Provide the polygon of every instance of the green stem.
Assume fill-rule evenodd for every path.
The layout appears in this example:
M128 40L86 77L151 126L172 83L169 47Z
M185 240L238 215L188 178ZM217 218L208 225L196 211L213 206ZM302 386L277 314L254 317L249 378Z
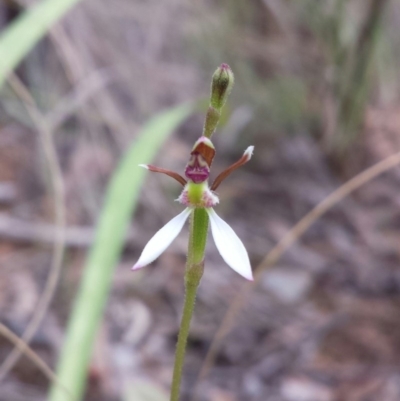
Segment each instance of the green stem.
M196 208L192 213L190 223L190 233L185 278L185 297L183 311L176 349L173 376L171 390L170 401L178 401L179 397L182 373L190 325L195 303L197 291L204 269L204 254L207 237L208 225L209 221L207 211L203 208Z

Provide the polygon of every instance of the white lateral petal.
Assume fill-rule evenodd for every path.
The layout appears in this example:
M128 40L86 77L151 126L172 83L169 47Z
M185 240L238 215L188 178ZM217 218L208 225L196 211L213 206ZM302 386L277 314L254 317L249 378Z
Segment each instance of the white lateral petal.
M206 208L210 219L212 233L217 249L226 263L235 271L247 279L252 281L253 277L250 262L247 252L242 242L229 225L217 215L215 211L211 208Z
M132 270L136 270L145 266L152 262L161 255L177 236L182 229L184 224L189 216L192 210L189 208L187 208L171 220L156 233L149 241L146 245L137 263L133 266Z

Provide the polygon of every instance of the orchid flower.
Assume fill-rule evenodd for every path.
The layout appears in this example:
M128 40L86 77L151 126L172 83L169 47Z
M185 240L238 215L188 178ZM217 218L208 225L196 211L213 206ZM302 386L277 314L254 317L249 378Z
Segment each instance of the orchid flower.
M184 187L177 200L186 207L183 211L171 220L152 237L145 247L137 263L133 266L133 270L139 269L155 260L167 248L180 232L190 215L190 231L185 273L184 277L185 295L181 321L177 341L170 397L170 401L180 401L180 388L188 336L198 288L204 271L204 257L209 225L217 248L225 262L235 271L249 280L254 280L248 255L244 245L229 225L216 214L214 207L220 202L215 192L221 182L235 170L250 160L253 152L254 146L248 147L241 158L217 176L210 187L208 183L211 167L215 154L215 148L210 139L215 131L221 116L221 112L234 83L234 75L228 64L222 63L212 76L210 103L208 108L202 135L195 143L184 171L185 178L176 172L150 165L140 165L150 171L166 174L179 182Z
M235 271L249 280L253 280L251 266L247 252L242 242L231 227L221 218L217 214L213 208L219 201L218 197L214 192L225 178L238 168L248 162L251 158L254 147L250 145L240 159L218 175L210 187L208 181L211 165L216 152L214 146L209 138L203 135L195 143L184 172L186 179L176 172L150 165L139 165L150 171L166 174L179 182L183 187L183 191L177 200L186 207L183 211L172 219L155 234L146 245L139 259L131 270L137 270L151 263L163 253L181 231L186 221L196 208L204 208L208 214L211 227L211 231L217 248L224 261Z

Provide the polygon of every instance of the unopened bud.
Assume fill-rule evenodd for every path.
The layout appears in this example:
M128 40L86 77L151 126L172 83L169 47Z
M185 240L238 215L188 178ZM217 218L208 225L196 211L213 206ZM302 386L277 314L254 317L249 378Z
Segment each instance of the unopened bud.
M211 94L210 104L207 113L203 130L203 137L211 138L221 117L221 111L234 84L234 76L232 71L227 64L222 64L215 72L212 77Z
M213 75L212 81L211 96L211 106L218 110L220 110L224 105L232 89L234 82L234 75L228 64L221 64L221 66L217 69Z

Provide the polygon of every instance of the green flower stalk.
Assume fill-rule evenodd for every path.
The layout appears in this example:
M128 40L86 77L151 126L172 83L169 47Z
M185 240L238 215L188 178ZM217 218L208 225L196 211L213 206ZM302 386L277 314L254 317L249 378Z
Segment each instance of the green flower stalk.
M186 207L183 211L171 220L152 237L145 247L138 261L132 269L137 270L151 263L168 247L181 231L186 221L190 216L190 232L185 277L185 299L176 352L174 370L171 391L171 401L178 401L184 357L191 319L194 307L197 290L204 270L204 256L209 224L217 249L226 263L234 270L248 280L253 280L251 266L247 252L242 242L228 224L217 215L213 208L219 203L219 199L215 191L224 179L235 170L249 161L252 155L254 146L248 147L241 158L217 176L210 187L208 181L211 167L215 154L215 148L210 139L218 123L221 110L225 103L233 84L233 74L228 65L222 64L213 75L210 105L207 114L203 134L195 143L184 171L185 178L178 173L151 165L140 165L150 171L165 174L173 178L183 186L182 192L177 200Z

